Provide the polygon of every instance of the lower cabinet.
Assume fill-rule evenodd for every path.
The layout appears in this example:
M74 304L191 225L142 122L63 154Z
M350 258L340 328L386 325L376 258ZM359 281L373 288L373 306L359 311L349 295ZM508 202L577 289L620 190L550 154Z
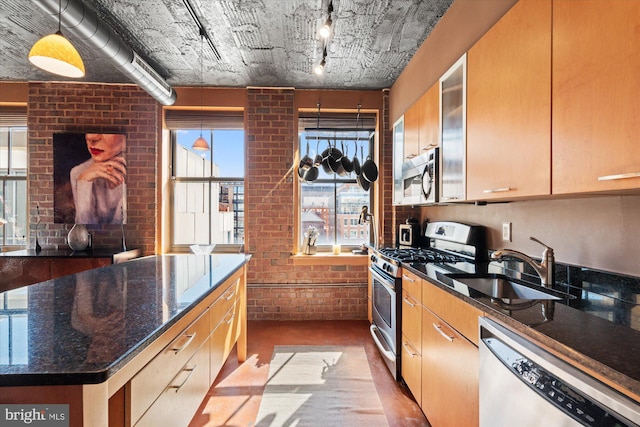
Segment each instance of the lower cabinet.
M234 346L239 339L244 327L243 301L245 285L244 278L244 268L223 284L210 302L200 308L201 312L187 327L175 332L170 342L127 383L125 391L127 404L125 410L128 414L123 416L124 424L110 420L110 425L151 426L187 426L197 410ZM238 342L238 354L245 351Z
M209 345L208 338L206 343L200 347L189 361L184 365L163 390L161 394L144 415L134 426L139 427L147 426L151 427L164 426L187 426L209 389Z
M422 319L422 409L430 423L434 427L459 426L472 427L479 425L478 356L478 348L445 322L438 317L427 308L423 306Z
M478 318L484 313L468 303L408 271L403 271L401 372L403 379L430 423L434 427L473 427L479 425L479 369L477 340L478 330Z

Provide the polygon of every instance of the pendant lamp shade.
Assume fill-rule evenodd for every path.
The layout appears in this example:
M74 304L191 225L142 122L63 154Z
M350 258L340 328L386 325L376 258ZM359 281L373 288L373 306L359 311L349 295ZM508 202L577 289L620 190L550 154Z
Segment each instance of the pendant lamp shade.
M192 146L192 149L196 150L207 151L211 148L210 147L207 141L201 136L197 138L194 142Z
M28 57L30 62L35 66L47 72L64 77L79 78L85 76L85 68L82 60L78 52L59 30L58 32L46 36L37 41L30 50Z

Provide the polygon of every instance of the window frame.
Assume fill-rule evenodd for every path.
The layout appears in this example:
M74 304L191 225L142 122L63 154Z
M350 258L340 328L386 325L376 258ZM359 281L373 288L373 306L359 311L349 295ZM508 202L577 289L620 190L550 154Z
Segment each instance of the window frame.
M179 243L175 243L174 238L176 184L184 183L201 183L207 185L209 194L210 194L212 185L219 184L230 184L237 187L242 187L242 192L240 196L239 203L243 207L239 210L241 218L237 220L242 223L242 243L227 244L212 242L211 227L208 228L209 234L208 241L215 245L215 252L222 252L236 253L244 251L244 241L246 236L245 219L245 207L246 170L244 177L226 177L212 176L212 172L214 164L212 159L209 172L209 176L197 177L176 176L176 163L178 144L177 133L184 130L195 130L189 127L180 128L172 127L169 131L170 149L171 153L170 158L170 186L169 197L170 201L169 230L169 251L173 253L185 253L190 252L190 244ZM241 130L244 135L245 128L233 128L219 127L217 128L203 128L201 131L206 140L206 133L210 133L208 141L212 149L214 145L213 135L214 131L233 130ZM246 158L246 142L244 148L243 158ZM209 208L209 214L210 222L213 211Z
M28 129L26 125L15 123L10 123L7 125L1 125L0 129L6 130L7 136L7 160L6 168L0 169L0 194L2 198L0 213L0 217L5 219L9 223L0 225L3 228L0 239L0 246L6 250L27 248L29 240L29 226L30 228L28 209L28 176L29 172L28 155ZM6 197L8 187L19 185L19 183L24 183L24 209L22 213L24 216L24 232L23 239L15 241L11 243L7 243L7 233L10 228L7 224L13 222L8 220ZM11 171L15 170L12 164L12 148L13 140L12 135L16 132L24 132L25 140L25 165L24 174L16 174ZM17 210L14 205L15 212L13 216L18 216ZM15 225L11 228L15 233ZM13 199L13 206L17 201ZM14 190L12 194L18 194ZM18 221L13 221L14 224Z
M296 183L294 201L296 216L296 231L294 235L294 254L300 254L302 246L305 230L302 223L302 202L304 181L297 177L297 166L301 157L306 153L306 139L302 137L304 129L300 122L299 125L294 174ZM333 129L337 115L344 114L344 128L339 129L347 132L352 131L369 132L367 155L374 159L378 143L378 113L373 111L367 111L370 124L364 127L355 127L353 117L356 117L356 112L351 110L330 111ZM341 253L349 253L355 249L360 249L362 243L350 245L349 244L339 243L341 235L337 228L339 209L333 208L334 221L334 230L332 243L316 245L318 253L332 253L334 247L339 246ZM334 174L332 179L318 178L314 183L324 184L329 183L343 183L358 184L355 177L347 179L342 178L338 179ZM369 190L368 204L372 212L376 204L377 189L374 183ZM375 225L370 224L367 229L368 239L364 243L371 245L377 233L370 228ZM304 112L308 115L312 110L300 109L300 115ZM336 191L334 189L334 207L338 199ZM311 151L311 146L315 140L310 137L309 142ZM350 230L344 229L342 233L352 234ZM356 231L359 236L364 233ZM349 157L353 157L353 153L349 153ZM365 159L360 159L362 164Z

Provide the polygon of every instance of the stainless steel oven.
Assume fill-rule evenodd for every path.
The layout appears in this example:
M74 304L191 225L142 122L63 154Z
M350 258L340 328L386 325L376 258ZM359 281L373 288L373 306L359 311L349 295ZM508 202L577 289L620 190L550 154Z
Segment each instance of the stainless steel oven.
M374 253L369 270L372 282L372 323L369 330L383 358L394 378L398 378L400 366L398 354L400 335L399 337L400 303L398 296L402 280L392 275L398 273L395 269L393 274L389 274L381 268L384 264L391 265L381 260ZM380 265L375 261L381 261Z

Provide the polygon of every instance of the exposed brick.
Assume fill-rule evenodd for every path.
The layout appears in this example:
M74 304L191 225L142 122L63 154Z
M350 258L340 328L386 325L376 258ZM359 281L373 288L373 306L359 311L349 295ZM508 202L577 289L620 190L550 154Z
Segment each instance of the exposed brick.
M127 135L127 150L135 152L149 149L154 156L139 160L128 157L128 182L134 182L139 186L150 189L136 196L134 206L129 205L127 215L128 223L125 227L128 247L141 248L146 255L155 252L156 190L155 155L159 138L156 134L158 113L161 106L144 91L132 85L71 84L62 83L30 83L28 103L29 153L29 207L32 231L35 226L35 204L41 205L41 227L46 226L47 234L41 233L39 237L42 245L63 245L71 226L67 224L53 224L53 132L81 132L86 131L110 133L123 133ZM95 245L118 247L121 243L121 231L118 225L91 226ZM130 104L146 105L131 112ZM148 130L141 132L139 126L148 126ZM30 247L34 245L35 236L31 236ZM43 211L44 200L50 205ZM127 99L126 103L121 102L123 98Z

